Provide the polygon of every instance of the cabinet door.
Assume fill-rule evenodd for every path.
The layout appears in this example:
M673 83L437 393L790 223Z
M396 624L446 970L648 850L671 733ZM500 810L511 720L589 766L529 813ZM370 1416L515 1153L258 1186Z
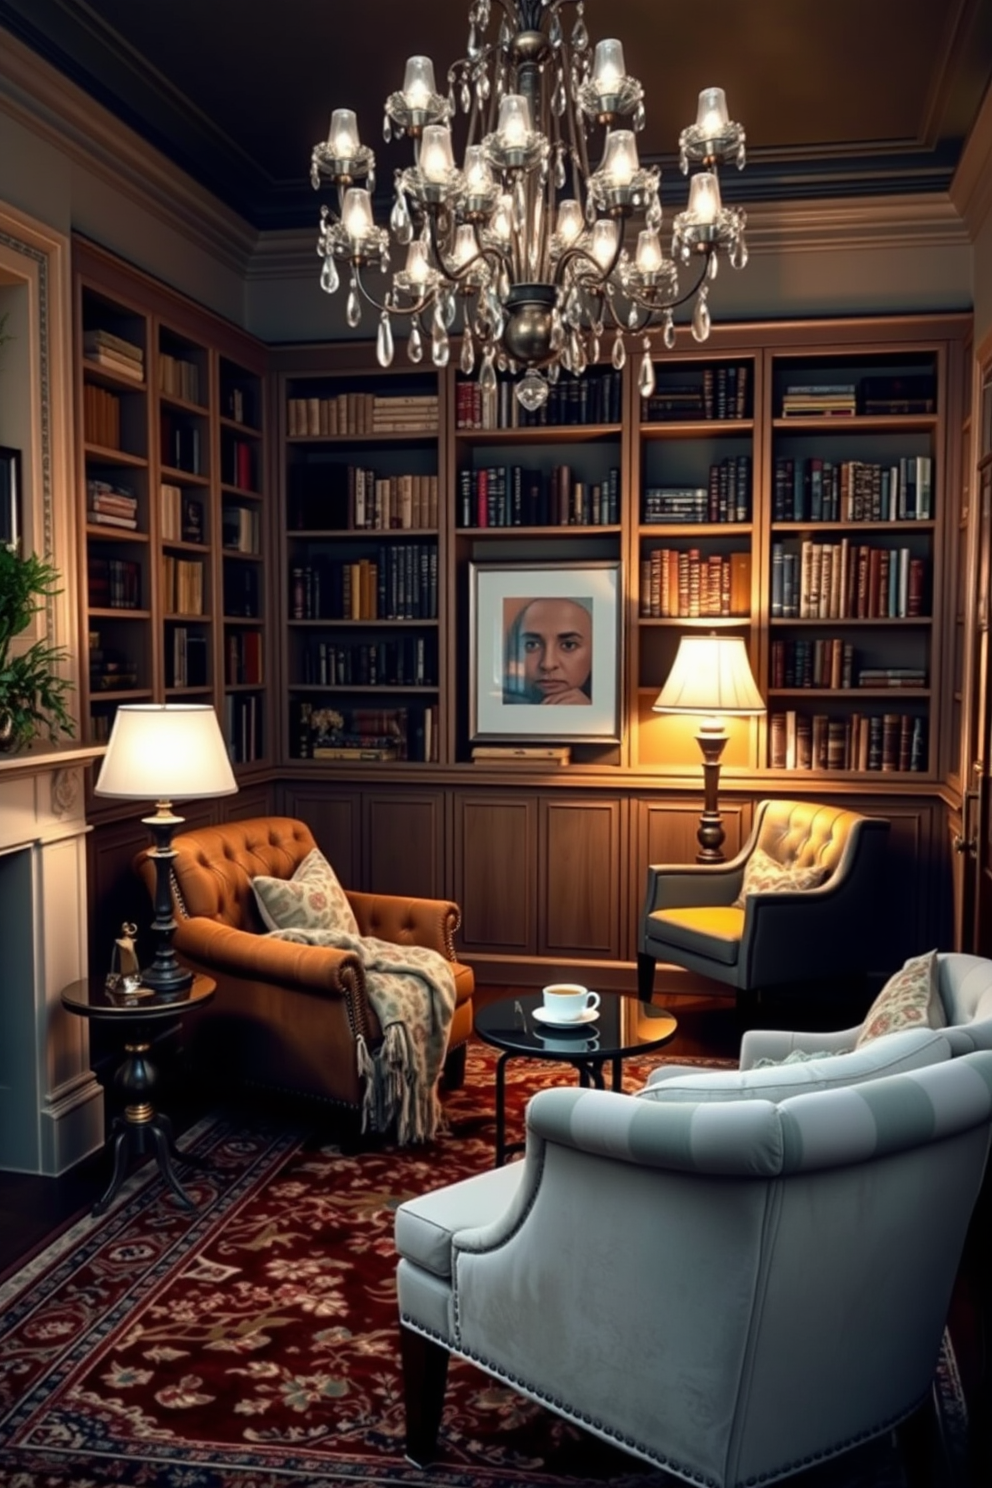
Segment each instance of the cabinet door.
M598 957L619 960L621 952L621 922L625 891L621 837L622 810L620 800L562 800L551 796L540 803L540 848L538 874L541 908L539 954L553 958Z
M468 955L487 951L499 955L532 955L536 953L536 919L537 803L535 798L503 794L460 794L455 801L455 898L463 910L459 941Z
M379 790L366 790L363 802L363 886L368 892L438 898L443 897L443 797L440 792Z

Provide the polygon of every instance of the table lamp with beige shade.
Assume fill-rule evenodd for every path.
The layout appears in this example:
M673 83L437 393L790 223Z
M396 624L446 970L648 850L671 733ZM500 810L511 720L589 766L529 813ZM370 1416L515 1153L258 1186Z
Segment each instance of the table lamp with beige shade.
M725 717L758 716L765 712L765 704L753 678L744 641L740 636L684 634L670 673L653 706L653 712L704 715L696 738L703 756L704 803L697 834L700 849L695 860L700 863L724 862L723 845L725 835L718 805L720 762L728 737L724 721Z
M156 802L156 813L142 819L156 840L151 855L157 868L152 931L156 944L151 964L141 972L142 985L165 997L182 996L192 984L192 973L179 965L172 943L176 926L172 913L170 875L175 853L171 845L174 832L185 820L173 813L171 802L231 794L238 789L214 707L203 704L137 704L119 706L95 790L95 795Z

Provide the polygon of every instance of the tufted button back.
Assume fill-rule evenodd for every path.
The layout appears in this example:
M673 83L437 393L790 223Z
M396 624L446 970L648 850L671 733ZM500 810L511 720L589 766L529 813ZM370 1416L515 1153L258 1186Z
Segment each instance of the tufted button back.
M757 844L779 863L801 867L821 866L832 873L838 865L853 828L865 819L857 813L832 805L791 801L764 801Z
M203 828L176 836L172 844L177 854L172 872L187 915L209 917L232 927L256 931L261 928L250 883L256 875L290 878L300 863L317 844L305 824L292 818L264 817Z

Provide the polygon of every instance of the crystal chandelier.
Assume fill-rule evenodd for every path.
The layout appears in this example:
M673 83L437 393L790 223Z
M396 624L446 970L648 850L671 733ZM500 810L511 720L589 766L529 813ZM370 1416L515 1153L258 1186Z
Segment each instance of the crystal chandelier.
M688 206L674 217L669 258L661 241L660 168L639 163L635 136L645 123L643 86L625 71L622 45L614 38L591 44L579 0L471 0L466 56L449 67L447 96L437 92L432 61L423 55L408 59L403 88L386 99L383 137L412 139L414 164L395 171L390 231L407 256L378 300L366 283L366 270L389 271L391 234L374 222L375 155L359 138L354 111L334 109L328 138L313 148L310 177L315 190L326 182L336 187L336 210L322 205L318 253L322 259L321 286L331 294L349 277L346 317L352 328L360 323L363 299L378 311L377 358L386 367L394 357L393 317L409 321L407 353L418 364L429 336L432 362L440 368L450 361L450 335L461 322L461 369L468 376L481 358L480 385L494 389L497 367L520 373L516 397L530 410L540 406L562 367L576 376L599 358L602 338L610 337L613 366L624 366L628 335L644 345L638 386L645 397L655 389L650 333L660 328L665 347L675 345L674 309L695 296L691 328L697 342L710 334L709 286L724 253L736 269L746 264L745 213L722 205L717 167L730 161L745 166L745 130L729 118L722 88L701 92L696 122L680 133L680 169L690 177ZM455 163L451 125L459 112L468 118L462 165ZM590 133L598 126L605 132L600 163L590 168ZM635 243L626 223L636 216L644 221ZM692 266L693 284L682 292L678 275ZM574 6L574 21L566 35L564 12Z

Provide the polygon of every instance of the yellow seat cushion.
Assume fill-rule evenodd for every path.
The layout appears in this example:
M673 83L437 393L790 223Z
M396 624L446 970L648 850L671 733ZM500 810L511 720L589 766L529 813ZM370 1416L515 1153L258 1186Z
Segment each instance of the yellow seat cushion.
M744 923L744 910L735 906L702 906L653 911L649 917L652 939L732 965L737 962Z

